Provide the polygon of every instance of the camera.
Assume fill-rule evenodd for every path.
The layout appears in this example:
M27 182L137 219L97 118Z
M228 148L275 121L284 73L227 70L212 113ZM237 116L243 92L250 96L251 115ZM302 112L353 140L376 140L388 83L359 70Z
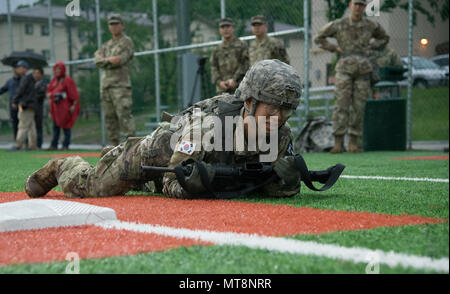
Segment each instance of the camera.
M54 96L54 100L56 104L60 104L59 103L61 100L66 98L67 96L68 95L64 92L60 93L55 93Z

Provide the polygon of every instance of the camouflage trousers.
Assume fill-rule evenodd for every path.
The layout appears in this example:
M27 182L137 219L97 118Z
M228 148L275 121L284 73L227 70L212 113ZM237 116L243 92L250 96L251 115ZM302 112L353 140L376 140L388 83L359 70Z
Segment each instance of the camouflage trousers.
M336 84L335 95L336 101L332 119L333 125L333 133L337 136L344 136L347 132L351 135L362 136L363 120L366 101L370 96L371 90L370 74L355 76L347 73L337 72L336 75Z
M95 167L91 165L79 156L66 158L60 168L58 182L65 195L69 197L101 197L108 196L123 195L129 191L132 187L138 183L143 183L162 179L162 174L156 173L143 172L140 165L163 166L168 166L173 151L170 146L170 139L173 132L166 127L160 127L151 134L142 138L131 137L102 156Z
M101 104L105 117L105 122L107 133L112 145L117 146L120 141L120 130L123 130L126 138L135 136L135 123L131 111L132 99L131 92L131 88L119 87L110 87L102 89L101 98Z

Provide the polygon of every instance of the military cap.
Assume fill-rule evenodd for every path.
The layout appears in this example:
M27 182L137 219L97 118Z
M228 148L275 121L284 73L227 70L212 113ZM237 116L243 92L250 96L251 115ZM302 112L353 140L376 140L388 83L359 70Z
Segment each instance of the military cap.
M230 18L223 18L221 19L220 19L219 23L219 27L230 25L228 26L234 26L233 23L232 19Z
M266 19L264 15L256 15L251 18L251 22L252 26L254 24L265 24L267 23Z
M352 3L354 3L357 4L355 3L367 5L367 0L352 0Z
M123 23L120 14L113 14L108 17L108 24L121 23Z
M23 60L19 60L15 65L14 67L23 67L29 69L30 67L28 63L29 62L27 62Z

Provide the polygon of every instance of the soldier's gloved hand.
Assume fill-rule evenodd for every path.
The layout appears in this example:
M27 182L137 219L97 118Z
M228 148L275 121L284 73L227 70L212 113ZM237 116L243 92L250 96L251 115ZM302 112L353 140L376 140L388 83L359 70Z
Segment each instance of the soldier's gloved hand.
M290 186L294 186L298 184L300 181L300 172L297 167L295 163L294 156L286 156L282 158L281 158L273 164L273 167L275 172L286 184Z
M215 170L213 166L212 165L202 161L199 161L191 163L192 167L192 171L190 175L185 177L185 181L187 188L189 191L187 192L194 193L201 193L206 191L206 189L203 184L202 182L200 173L198 165L199 165L203 166L206 173L210 182L212 182L214 178L215 174Z

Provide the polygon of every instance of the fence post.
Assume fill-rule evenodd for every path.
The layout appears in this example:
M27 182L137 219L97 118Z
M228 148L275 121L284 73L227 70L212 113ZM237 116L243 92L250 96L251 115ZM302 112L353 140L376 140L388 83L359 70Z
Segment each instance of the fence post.
M11 11L10 4L10 0L7 0L7 15L8 27L8 31L10 46L11 54L14 50L13 33L12 28Z
M410 150L412 149L412 83L413 85L412 72L413 38L413 0L408 0L409 5L408 6L409 23L408 46L408 82L407 105L407 149Z
M96 16L97 36L97 42L98 50L102 45L101 29L100 20L100 5L99 0L95 0L95 10ZM105 125L103 108L101 106L100 108L101 124L102 142L102 146L106 146L105 129ZM101 101L101 97L102 81L101 82L102 75L102 71L103 70L99 69L99 93L100 99Z
M159 54L155 52L154 56L155 62L155 82L156 110L156 121L160 123L161 115L161 111L160 88L160 84L159 61ZM153 23L154 45L154 50L159 50L158 27L157 4L157 0L152 0L153 19Z
M304 100L304 112L303 116L299 121L299 130L300 132L304 120L305 121L309 114L309 72L310 68L309 55L310 46L309 42L310 36L310 28L309 21L310 23L309 6L309 0L304 0L304 5L303 10L304 16L303 20L304 26L304 96L303 94Z
M50 43L50 61L53 65L56 61L54 44L53 19L52 8L52 4L51 0L48 0L48 23L49 27Z
M220 0L221 16L222 19L226 17L226 0Z

